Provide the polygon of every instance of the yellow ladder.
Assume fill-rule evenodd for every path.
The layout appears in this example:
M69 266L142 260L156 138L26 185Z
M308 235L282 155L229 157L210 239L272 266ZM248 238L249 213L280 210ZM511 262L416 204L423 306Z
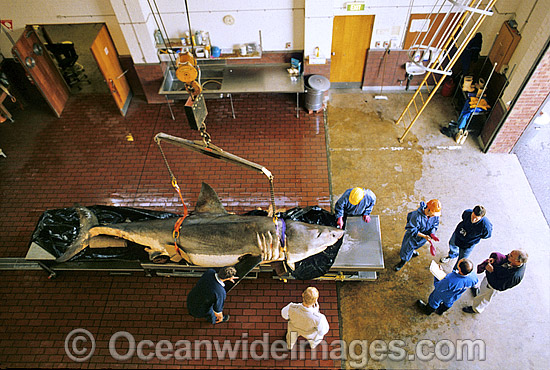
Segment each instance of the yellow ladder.
M443 0L435 4L425 21L431 24L426 32L418 32L417 38L409 49L408 54L410 61L420 68L426 71L425 76L397 121L396 125L402 122L406 127L404 133L398 140L402 142L442 84L447 76L452 75L452 68L459 59L462 53L475 34L486 17L492 15L492 8L498 0L491 0L485 4L480 0ZM428 82L431 78L436 83L426 99L422 94L423 88L429 91ZM445 15L440 23L431 22L432 16L444 13ZM422 60L426 51L431 55L427 65L423 64ZM437 57L432 62L431 51L437 52ZM408 123L404 122L408 117Z

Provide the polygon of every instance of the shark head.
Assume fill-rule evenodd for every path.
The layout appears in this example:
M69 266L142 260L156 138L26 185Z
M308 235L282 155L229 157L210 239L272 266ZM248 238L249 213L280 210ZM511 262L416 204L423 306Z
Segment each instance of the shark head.
M323 251L328 247L333 245L344 236L345 231L334 227L311 224L297 221L286 220L287 256L287 264L293 271L295 263L308 257L319 253Z

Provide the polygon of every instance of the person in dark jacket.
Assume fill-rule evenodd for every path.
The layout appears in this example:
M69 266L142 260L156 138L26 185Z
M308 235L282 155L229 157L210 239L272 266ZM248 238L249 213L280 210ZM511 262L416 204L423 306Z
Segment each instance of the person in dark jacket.
M369 189L365 189L360 187L356 187L351 189L347 189L335 204L335 215L337 219L337 227L343 230L348 215L349 216L362 216L363 221L368 223L371 219L370 215L376 202L376 195Z
M234 283L237 278L235 267L224 267L218 273L213 269L208 269L202 276L187 297L187 308L190 315L196 318L205 318L213 324L229 321L229 315L223 315L223 308L226 297L226 292L224 288L224 282L229 280Z
M486 209L480 205L476 205L473 210L471 209L465 210L462 215L462 221L458 224L449 241L449 251L448 256L441 258L440 263L446 263L452 259L458 257L458 260L469 257L474 247L478 244L481 239L487 239L491 237L493 227L490 221L485 217L486 213ZM455 264L454 269L458 266Z
M473 305L465 307L462 310L467 313L482 313L494 296L503 291L510 289L519 284L522 280L525 272L528 255L524 250L513 250L507 256L497 252L491 253L490 257L478 266L478 273L485 271L485 276L479 288L475 287L471 289L474 296Z
M432 240L438 241L439 240L435 235L439 225L439 217L441 213L441 203L436 199L431 199L427 204L421 201L418 209L407 214L407 222L405 227L405 231L400 252L400 261L393 269L398 272L411 258L420 255L416 250Z
M473 267L473 263L468 259L461 259L458 264L458 272L453 271L440 281L434 278L434 290L430 295L427 304L420 300L419 299L416 303L423 313L429 315L434 312L434 311L440 315L447 311L460 297L468 288L472 288L477 284L478 280L477 276L472 273Z

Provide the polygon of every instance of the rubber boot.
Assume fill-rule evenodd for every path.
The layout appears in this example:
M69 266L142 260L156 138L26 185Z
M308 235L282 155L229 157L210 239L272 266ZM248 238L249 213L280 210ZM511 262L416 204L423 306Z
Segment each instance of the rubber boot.
M395 271L399 271L406 263L408 261L402 260L396 265L395 265L394 269Z
M428 304L427 304L421 300L417 300L416 303L417 307L419 308L421 312L427 315L430 315L436 310L433 308Z
M437 309L436 312L438 315L442 315L445 312L451 308L442 303Z

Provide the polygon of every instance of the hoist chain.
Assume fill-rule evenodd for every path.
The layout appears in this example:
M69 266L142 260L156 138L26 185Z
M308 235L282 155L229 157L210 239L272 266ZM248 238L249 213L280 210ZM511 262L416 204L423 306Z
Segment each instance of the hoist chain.
M205 145L207 148L209 145L211 140L211 136L206 132L206 126L203 122L203 124L199 131Z
M276 213L275 204L274 187L274 181L273 177L271 177L269 178L270 186L271 202L273 211L273 215L274 217Z
M166 166L169 172L171 179L172 183L173 181L174 183L175 177L170 167L164 152L161 146L161 144L160 140L155 139L155 141L156 141L162 156Z

